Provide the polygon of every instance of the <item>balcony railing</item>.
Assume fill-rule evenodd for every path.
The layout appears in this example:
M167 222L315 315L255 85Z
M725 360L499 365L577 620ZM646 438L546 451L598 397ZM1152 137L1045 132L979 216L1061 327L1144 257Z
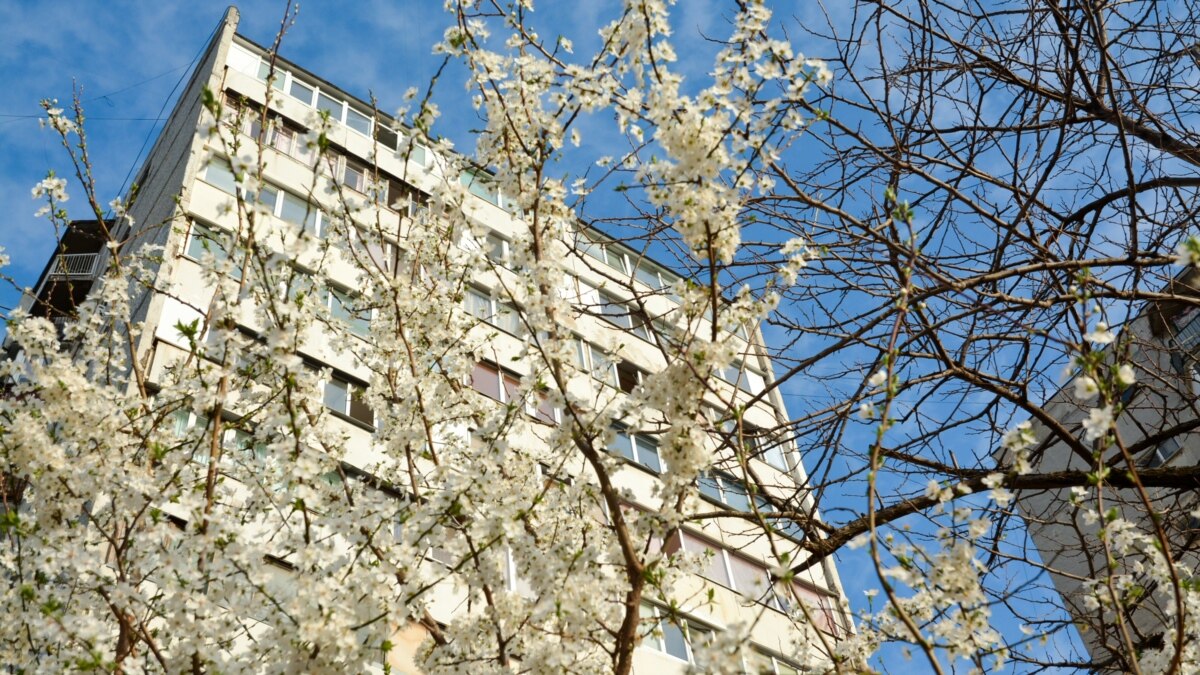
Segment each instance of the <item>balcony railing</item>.
M100 257L95 253L87 253L83 254L60 254L56 256L50 271L50 276L54 278L92 279L97 276Z

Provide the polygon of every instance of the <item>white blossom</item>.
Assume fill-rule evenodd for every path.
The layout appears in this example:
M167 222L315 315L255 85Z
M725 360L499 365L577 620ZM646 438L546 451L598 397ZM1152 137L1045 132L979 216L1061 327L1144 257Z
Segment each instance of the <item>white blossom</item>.
M1094 408L1089 411L1088 418L1083 421L1084 438L1088 441L1093 441L1104 436L1112 426L1114 420L1113 415L1113 408L1110 404L1102 407Z
M1085 335L1085 339L1098 345L1106 345L1112 343L1116 338L1115 334L1111 332L1106 322L1098 322L1094 330Z

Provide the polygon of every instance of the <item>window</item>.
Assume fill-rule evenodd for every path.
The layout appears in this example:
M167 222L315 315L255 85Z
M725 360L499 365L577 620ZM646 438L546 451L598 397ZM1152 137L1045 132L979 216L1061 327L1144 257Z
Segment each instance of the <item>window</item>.
M1193 351L1200 342L1200 311L1193 310L1182 313L1175 320L1177 331L1175 337L1176 342L1180 349L1189 352Z
M1179 441L1174 436L1161 442L1146 454L1145 465L1149 468L1156 468L1162 466L1172 459L1179 451L1182 447Z
M291 77L287 92L289 95L299 100L307 105L312 105L314 89Z
M205 169L204 176L205 181L214 186L231 195L236 194L236 190L237 180L225 159L214 157L208 163Z
M747 672L757 675L799 675L802 671L799 667L781 658L760 650L747 650L746 667Z
M381 124L375 126L374 138L381 146L393 151L397 149L399 141L399 137L398 132Z
M500 197L499 190L490 179L484 173L471 171L464 171L460 177L461 184L467 188L468 192L494 205L499 205L500 201Z
M365 387L338 374L331 374L323 383L323 404L328 408L341 416L347 417L368 426L374 426L374 415L372 410L365 401Z
M699 491L705 497L739 511L751 511L748 492L744 483L740 480L725 473L718 472L711 475L703 475L698 479Z
M485 251L489 260L496 264L508 268L510 263L511 247L511 242L495 233L489 232L485 238Z
M316 108L322 112L328 112L331 119L340 122L343 117L343 102L329 97L325 92L320 92L317 96Z
M266 134L262 134L262 121L261 110L254 108L247 108L244 115L242 132L257 142L260 136L265 146L272 147L280 152L301 162L308 166L312 166L315 159L315 152L304 141L304 131L281 118L273 115L268 119Z
M600 313L606 320L623 329L628 330L645 341L650 339L649 325L650 323L644 313L637 309L629 306L622 301L607 293L600 291Z
M764 564L723 547L689 531L680 529L672 533L665 542L663 549L667 554L675 554L681 551L688 554L701 556L707 563L700 575L714 582L737 592L746 598L783 612L789 611L793 607L796 597L806 604L819 628L832 632L836 629L836 617L830 596L794 582L790 592L785 588L777 590L770 573ZM818 614L822 617L818 623Z
M268 453L266 446L254 440L253 433L233 426L227 421L221 430L221 458L218 464L223 468L222 473L229 474L224 468L236 466L244 466L251 461L264 459ZM199 438L201 442L196 445L192 459L203 466L209 464L209 443L204 436L210 437L210 418L203 414L181 409L174 413L174 435L181 438L193 430L200 434Z
M200 262L204 261L206 255L211 255L219 269L228 259L228 253L224 243L226 235L217 228L194 222L185 249L186 256ZM241 267L235 264L228 267L229 274L235 279L241 279Z
M360 193L366 193L368 189L368 170L363 166L347 158L343 161L342 178L342 184Z
M739 438L736 423L732 421L727 421L723 424L725 432L733 436L733 442L740 442L742 448L748 456L759 459L782 471L789 471L790 467L785 448L786 442L772 436L762 429L744 422L741 427L741 433Z
M793 540L798 542L804 539L805 534L801 524L790 518L764 518L765 522L770 526L773 532L780 533ZM763 496L755 493L753 500L760 514L768 514L776 511L775 507Z
M605 352L595 345L576 337L575 341L576 351L576 364L580 369L589 374L595 379L616 388L617 384L615 365L611 359Z
M501 370L494 365L486 362L477 362L474 367L471 378L471 386L477 391L495 400L505 403L510 403L515 400L519 386L519 378L515 375Z
M371 117L368 115L348 106L346 113L346 125L350 128L364 135L371 136Z
M493 326L514 335L519 336L523 334L523 328L518 311L515 306L511 303L494 298L484 292L469 286L464 299L464 307L468 313Z
M722 472L716 472L709 475L701 475L698 480L699 493L708 500L719 503L735 510L746 512L751 511L751 495L745 483L739 479ZM774 531L797 541L803 540L804 533L800 525L792 520L783 518L763 518ZM772 513L776 510L762 495L754 494L753 503L761 514Z
M371 309L355 309L356 299L350 296L347 292L335 289L324 289L322 299L333 318L344 323L350 332L356 335L365 336L370 332Z
M306 231L314 234L318 232L317 210L304 199L289 192L280 190L279 193L280 197L276 212L280 219L293 224L302 225Z
M400 252L395 245L376 234L361 231L356 228L350 228L351 248L359 257L364 264L369 264L382 271L391 272L397 269Z
M682 550L687 553L702 556L706 561L706 566L701 574L710 580L729 588L733 587L725 552L720 545L708 541L685 530L677 530L669 536L664 545L664 551L670 555Z
M520 377L513 373L508 372L488 362L477 362L472 372L471 379L472 388L488 397L512 407L518 400L518 392L520 384ZM551 424L557 424L560 418L560 411L551 404L547 396L539 392L525 402L525 412L536 419Z
M717 370L717 375L723 380L751 394L757 394L765 389L765 380L763 376L745 366L741 360L735 359L727 368Z
M641 384L644 374L642 370L625 360L621 360L615 366L617 386L620 390L626 393L632 393L637 386Z
M258 196L259 201L270 214L286 222L303 227L303 229L313 235L323 237L327 235L329 220L316 206L311 204L302 197L269 184L264 184L260 190Z
M607 244L581 236L580 247L588 256L608 266L621 272L627 272L625 258L615 246Z
M411 217L416 216L418 212L427 209L428 196L407 183L398 179L388 177L387 182L386 206L390 209Z
M346 102L299 80L293 74L277 67L273 87L281 91L286 91L289 95L307 105L329 114L331 120L342 123L360 133L371 136L371 116L353 108ZM257 70L258 79L266 81L270 69L267 61L261 61Z
M642 603L641 610L642 619L651 625L651 631L644 639L641 646L665 653L686 662L695 662L695 657L693 650L695 645L706 643L712 638L712 629L682 617L672 616L664 609L649 603Z
M613 438L608 447L608 451L618 454L635 463L645 467L656 473L661 472L661 464L659 454L659 444L656 437L645 433L636 433L621 425L615 423L612 427Z
M285 87L285 81L287 77L287 72L277 67L272 74L269 60L263 59L259 65L257 75L259 80L267 81L269 75L273 75L272 86L275 90L283 91Z

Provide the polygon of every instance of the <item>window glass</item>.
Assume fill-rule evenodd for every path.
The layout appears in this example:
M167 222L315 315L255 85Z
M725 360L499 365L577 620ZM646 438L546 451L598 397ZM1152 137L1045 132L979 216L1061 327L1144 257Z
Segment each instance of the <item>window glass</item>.
M464 301L466 311L470 314L481 320L488 320L491 313L491 303L490 298L474 288L468 288Z
M365 397L365 391L355 385L352 390L350 399L349 412L350 417L354 419L369 425L374 425L374 418L373 411L366 402Z
M355 311L353 307L355 300L342 291L332 290L329 293L329 307L332 317L345 323L351 332L361 336L369 333L370 319L370 310Z
M662 471L658 451L658 445L657 441L650 437L643 434L637 434L635 437L637 452L637 461L657 473Z
M503 265L506 264L508 242L500 236L493 233L489 233L486 238L486 252L488 257L492 262Z
M687 662L688 658L688 649L687 638L683 628L674 621L668 618L664 618L660 623L660 627L662 632L665 652Z
M504 392L505 396L504 401L509 402L516 400L519 386L519 379L507 373L502 373L502 380L504 388Z
M548 423L553 424L557 423L557 411L546 395L538 394L538 405L536 411L536 417L541 420Z
M366 169L349 161L344 164L343 177L343 183L348 187L362 193L366 192L367 181L366 176Z
M623 272L627 271L624 257L614 246L605 246L606 262L609 266L619 271Z
M460 178L461 182L468 190L472 194L481 198L490 203L495 204L499 204L499 196L498 191L489 180L473 172L467 171L462 173Z
M725 563L724 555L720 549L711 545L707 541L689 533L684 532L684 547L690 553L705 555L707 563L702 575L715 582L728 587L732 586Z
M739 480L726 476L722 476L721 480L724 496L724 503L734 509L741 511L750 511L750 500L744 485Z
M331 378L326 382L324 390L323 402L325 406L333 410L343 413L347 412L349 400L349 388L348 383L335 378Z
M640 382L641 377L640 370L627 361L622 360L616 366L616 375L618 388L627 393L631 393L637 387Z
M637 279L648 286L654 289L661 289L662 287L657 271L643 264L638 266L635 273Z
M282 220L299 225L303 225L305 230L313 234L317 234L316 217L316 211L302 198L289 192L283 192L283 198L279 213Z
M499 373L494 367L484 363L477 363L473 369L471 385L477 391L487 396L496 400L501 400L501 395Z
M414 216L418 210L425 208L428 196L406 183L393 178L388 180L387 204L388 208L407 215Z
M703 495L718 502L723 502L722 494L718 482L714 477L706 475L701 475L698 480L699 492Z
M206 168L204 177L207 182L224 191L230 194L235 194L236 186L236 179L234 175L227 164L224 159L214 158L208 164Z
M636 460L635 459L633 444L632 440L628 432L624 429L617 429L614 435L613 439L608 448L609 451L619 454L632 461Z
M331 98L323 92L318 92L316 108L323 112L327 111L333 120L340 122L342 118L342 109L343 105L341 101Z
M348 106L346 114L346 123L350 128L363 134L369 136L371 131L371 120L369 116L349 107ZM394 148L396 142L393 140L389 147Z
M215 231L204 225L197 224L193 226L186 250L187 256L200 260L205 253L211 254L217 261L223 261L227 256L227 252L214 237Z
M761 456L763 460L772 466L785 471L790 469L784 449L784 442L778 440L761 438L764 446Z
M751 561L734 554L729 554L729 560L735 589L744 596L757 600L763 598L770 589L770 586L766 572L762 567Z
M284 82L286 78L286 74L283 70L276 69L272 86L277 90L282 91L284 87ZM258 70L258 80L266 81L270 73L270 66L268 61L264 60L260 62Z
M288 91L289 95L303 102L308 105L312 105L314 89L293 78L290 84Z
M399 139L398 132L392 129L382 125L376 125L374 137L381 147L384 147L390 150L394 150L397 148ZM350 108L348 115L348 121L352 121L358 112Z
M279 195L279 191L273 186L264 184L260 189L258 195L258 201L273 215L275 212L275 208Z
M508 303L498 303L498 307L497 312L492 321L493 325L514 335L521 335L522 331L522 326L519 314L515 307Z
M591 365L593 377L612 386L617 386L618 384L616 369L606 354L594 345L589 345L591 353Z
M584 237L579 237L579 245L582 251L587 255L601 262L606 262L604 255L604 249L602 244L598 243Z

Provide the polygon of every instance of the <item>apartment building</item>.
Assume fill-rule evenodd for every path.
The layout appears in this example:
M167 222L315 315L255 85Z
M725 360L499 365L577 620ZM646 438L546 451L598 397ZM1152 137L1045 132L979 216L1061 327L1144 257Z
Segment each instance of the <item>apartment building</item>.
M305 233L311 242L331 238L337 225L329 215L354 200L357 216L395 237L347 235L342 246L277 251L277 260L314 279L300 292L321 304L321 315L340 326L337 340L314 328L298 355L320 376L327 423L346 440L342 474L376 485L370 471L377 464L376 417L364 394L372 375L357 355L367 348L373 310L357 303L358 264L385 271L405 269L408 246L404 224L427 208L428 195L450 184L462 185L470 195L464 209L479 236L464 237L457 245L481 251L493 265L464 287L460 310L476 320L470 334L484 342L464 383L484 398L516 410L538 429L550 430L565 421L553 397L523 394L523 347L528 340L518 303L502 289L513 262L510 248L524 224L485 170L477 167L448 175L449 162L432 149L406 141L408 131L369 104L237 33L237 10L229 10L139 174L132 223L107 223L130 245L163 247L154 288L131 290L134 319L146 327L136 340L135 356L153 383L207 338L180 328L201 325L216 282L200 263L224 268L226 280L238 281L241 271L225 248L238 224L236 159L208 125L201 99L205 90L219 97L226 113L221 129L251 147L264 140L264 181L255 194L272 228ZM635 673L683 672L694 658L693 644L730 625L752 624L754 662L745 665L748 672L798 673L792 650L799 640L826 654L853 629L835 567L828 562L810 568L784 588L771 577L781 564L759 525L743 518L684 525L657 544L663 551L702 554L705 569L685 583L691 603L671 611L651 595L642 609L647 633L635 656ZM578 230L571 284L562 297L572 303L575 368L591 375L593 400L609 402L636 391L645 376L665 367L658 336L671 334L677 276L639 251L592 230ZM741 443L761 484L779 488L764 493L748 487L741 467L727 465L702 477L695 511L718 506L769 514L784 506L816 514L815 505L803 490L805 471L786 430L787 415L756 329L737 327L740 355L721 375L724 398L713 397L709 413L719 429L713 443ZM32 314L63 321L86 295L112 254L94 234L99 223L75 222L22 306ZM620 488L635 496L629 509L650 509L664 464L656 431L643 424L614 418L607 450L626 464L615 476ZM409 668L412 655L428 645L426 629L416 624L397 628L396 667ZM250 307L240 307L225 329L248 341L270 329ZM444 624L466 608L462 594L447 583L433 604L432 619ZM772 537L796 562L801 531L780 520ZM305 142L317 115L326 115L328 148L320 154ZM202 414L186 411L176 419L181 434L206 424ZM508 569L507 593L530 592L518 569ZM746 401L739 427L719 400ZM547 467L529 467L554 481L586 480L586 475L564 476ZM241 447L246 431L230 428L228 446ZM801 630L788 615L807 612L812 626ZM287 575L287 560L263 553ZM426 565L446 564L434 547ZM19 359L19 345L8 346Z
M1130 362L1136 374L1136 384L1120 390L1113 404L1120 408L1116 426L1120 441L1144 471L1194 466L1200 459L1200 408L1200 310L1195 306L1200 272L1190 267L1166 286L1163 300L1150 302L1122 328L1118 341L1106 348L1105 363ZM1125 576L1114 585L1128 606L1122 613L1135 645L1154 646L1174 617L1174 593L1153 583L1137 570L1139 559L1122 557L1115 567L1108 566L1110 557L1099 535L1100 524L1082 515L1085 508L1096 508L1093 500L1079 505L1069 489L1025 490L1015 501L1050 576L1093 659L1117 673L1123 666L1110 657L1127 652L1111 606L1097 607L1087 587L1112 572ZM1191 514L1199 505L1193 488L1151 488L1146 493L1171 545L1173 561L1190 570L1200 561L1200 522ZM1044 424L1034 424L1034 436L1041 442L1030 453L1036 472L1089 471L1091 466ZM1093 397L1080 399L1073 390L1073 377L1043 407L1073 437L1083 439L1083 424L1098 401ZM1140 495L1134 490L1109 487L1103 491L1104 507L1112 515L1133 523L1142 534L1154 534L1154 524ZM1101 460L1116 472L1127 464L1117 447L1106 448Z

